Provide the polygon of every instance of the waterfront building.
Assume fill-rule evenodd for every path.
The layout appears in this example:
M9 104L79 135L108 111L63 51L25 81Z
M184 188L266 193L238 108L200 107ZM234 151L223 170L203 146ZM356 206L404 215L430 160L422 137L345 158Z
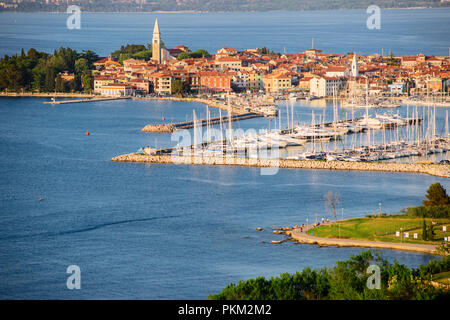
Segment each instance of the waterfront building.
M281 92L289 90L291 87L291 76L287 73L270 73L272 74L267 74L262 77L263 85L264 90L267 92Z
M328 77L325 76L321 77L315 77L310 80L310 93L315 96L320 97L325 97L330 96L337 95L341 89L343 84L342 80L336 77Z
M249 72L243 71L238 71L232 78L232 85L239 89L246 89L250 88L249 77Z
M263 83L262 78L264 74L263 72L253 71L249 72L248 74L249 88L255 90L263 90Z
M116 81L112 78L107 76L95 76L94 79L94 93L97 94L102 94L102 87L105 85L111 84L115 82Z
M153 90L154 92L162 95L171 94L171 84L173 80L172 74L170 72L166 71L159 71L153 73L149 75L149 78L153 86Z
M150 85L148 80L140 79L133 79L126 83L129 85L134 87L136 92L136 93L143 94L145 95L149 93L150 89Z
M231 91L231 85L232 79L235 74L234 72L230 72L224 73L226 72L210 71L204 71L199 73L200 77L200 83L201 89L216 90Z
M104 96L118 97L125 96L130 96L134 95L135 90L133 86L122 83L109 83L111 84L106 84L102 86L100 90L100 94Z
M402 83L393 83L388 85L389 91L392 93L401 94L405 89L405 85Z
M441 91L442 91L443 85L443 80L439 77L430 77L427 81L427 89L432 92Z

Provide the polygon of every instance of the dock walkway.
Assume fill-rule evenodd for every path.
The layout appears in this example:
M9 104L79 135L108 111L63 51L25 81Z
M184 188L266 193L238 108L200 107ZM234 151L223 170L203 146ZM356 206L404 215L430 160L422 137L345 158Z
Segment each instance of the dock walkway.
M182 129L190 129L194 127L194 121L187 121L183 122L164 124L154 124L156 125L150 124L145 126L141 131L144 132L159 132L157 133L171 132ZM219 117L208 119L199 119L197 123L199 127L203 126L220 124L221 123L225 123L229 121L229 118L225 116L226 117ZM230 117L230 119L232 122L250 119L260 117L264 117L264 114L255 113L251 113L239 114L235 114Z
M131 97L95 97L91 99L76 99L70 100L50 101L45 101L44 104L51 104L56 105L63 104L80 103L89 102L108 101L114 100L131 99Z

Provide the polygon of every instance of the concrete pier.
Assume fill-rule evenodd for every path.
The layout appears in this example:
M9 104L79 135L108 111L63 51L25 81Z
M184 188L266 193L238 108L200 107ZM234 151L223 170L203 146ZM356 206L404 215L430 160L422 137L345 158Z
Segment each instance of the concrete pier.
M145 126L141 131L144 132L155 132L159 133L172 132L176 130L189 129L194 127L194 121L184 121L186 122L164 124L164 125L160 124L154 125L150 124ZM227 116L220 118L202 119L198 119L198 126L216 125L222 123L227 123L229 119ZM231 116L230 118L232 122L250 119L259 117L263 117L264 115L256 113L247 113L243 114L236 114Z
M130 99L130 97L95 97L91 99L77 99L71 100L51 101L45 101L44 104L52 104L56 105L61 104L82 103L87 102L91 102L106 101L115 100Z

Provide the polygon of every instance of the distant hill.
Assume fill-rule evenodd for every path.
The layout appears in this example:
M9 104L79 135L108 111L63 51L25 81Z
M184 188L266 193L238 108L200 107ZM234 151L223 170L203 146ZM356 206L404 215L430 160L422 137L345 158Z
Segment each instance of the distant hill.
M313 10L358 9L364 9L371 5L375 4L382 8L403 8L424 7L428 8L433 7L450 7L450 0L336 0L225 0L95 0L82 0L76 1L54 0L23 0L19 2L15 0L4 0L0 2L0 11L39 12L39 11L52 12L65 12L68 4L73 4L78 5L86 12L143 12L166 11L191 11L214 12L259 11L290 11Z

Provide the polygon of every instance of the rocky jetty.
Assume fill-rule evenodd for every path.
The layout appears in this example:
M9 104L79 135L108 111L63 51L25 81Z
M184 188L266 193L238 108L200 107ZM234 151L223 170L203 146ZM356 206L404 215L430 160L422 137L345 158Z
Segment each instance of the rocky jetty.
M389 172L422 173L440 177L450 178L450 165L444 164L415 164L403 163L381 162L355 162L333 161L300 160L274 159L257 159L230 157L205 157L165 155L124 154L113 158L112 161L119 162L132 162L173 164L210 165L220 165L243 166L269 168L311 169L332 170L378 171Z

